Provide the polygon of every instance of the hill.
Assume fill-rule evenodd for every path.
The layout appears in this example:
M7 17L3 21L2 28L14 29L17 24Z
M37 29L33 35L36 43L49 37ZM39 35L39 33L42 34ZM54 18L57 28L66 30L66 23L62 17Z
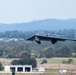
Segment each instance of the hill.
M7 31L17 30L20 31L29 31L42 30L52 30L50 31L55 30L56 31L60 29L60 30L67 29L75 29L76 27L76 19L69 19L65 20L51 19L45 19L46 20L31 21L33 22L24 23L20 23L8 24L4 24L0 23L0 32Z

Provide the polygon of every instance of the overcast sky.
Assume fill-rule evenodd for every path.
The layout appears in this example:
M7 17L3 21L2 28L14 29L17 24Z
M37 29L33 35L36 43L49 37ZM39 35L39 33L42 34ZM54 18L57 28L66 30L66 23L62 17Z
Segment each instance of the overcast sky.
M27 22L35 20L48 19L53 19L51 18L56 19L63 19L76 18L76 0L0 0L0 23L16 23Z

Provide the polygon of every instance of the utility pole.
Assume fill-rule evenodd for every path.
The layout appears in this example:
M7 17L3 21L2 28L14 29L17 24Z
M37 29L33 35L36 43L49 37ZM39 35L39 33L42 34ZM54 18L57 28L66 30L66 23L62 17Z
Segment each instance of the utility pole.
M15 71L16 70L12 69L12 75L15 75Z

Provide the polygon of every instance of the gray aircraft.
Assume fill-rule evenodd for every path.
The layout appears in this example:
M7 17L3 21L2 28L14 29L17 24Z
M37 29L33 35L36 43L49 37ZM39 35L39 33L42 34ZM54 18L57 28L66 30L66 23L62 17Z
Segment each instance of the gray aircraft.
M63 38L57 37L53 36L55 37L49 36L45 36L39 35L35 35L31 37L26 40L33 41L34 41L38 43L39 44L41 44L41 41L51 41L52 44L54 44L58 41L63 41L67 40L72 41L76 41L76 39L68 38Z

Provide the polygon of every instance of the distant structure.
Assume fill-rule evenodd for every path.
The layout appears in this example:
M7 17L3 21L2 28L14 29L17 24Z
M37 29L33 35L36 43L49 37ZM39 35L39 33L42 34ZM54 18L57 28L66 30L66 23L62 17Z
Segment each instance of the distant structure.
M38 68L38 72L45 72L45 68L43 67L38 67L37 70Z
M67 70L59 70L60 73L67 73Z
M17 73L19 72L22 73L28 72L32 72L32 65L7 65L9 66L5 66L5 72L7 72L8 73L13 71Z

